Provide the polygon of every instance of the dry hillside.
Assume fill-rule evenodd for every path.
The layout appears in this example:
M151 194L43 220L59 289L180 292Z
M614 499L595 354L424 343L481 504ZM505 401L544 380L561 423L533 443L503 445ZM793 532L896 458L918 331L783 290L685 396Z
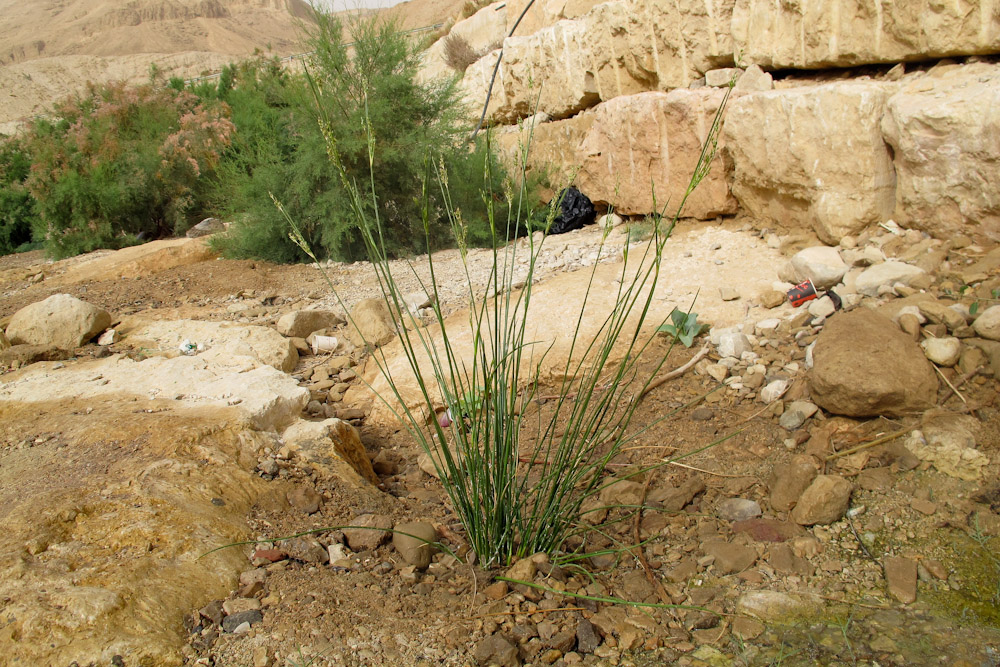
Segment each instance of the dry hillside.
M152 63L171 76L189 77L216 70L231 60L253 53L257 49L284 56L303 51L301 22L308 19L310 8L304 0L133 0L123 3L100 0L48 0L34 3L0 0L0 88L9 94L0 97L0 132L13 132L19 120L43 112L54 101L82 87L85 82L121 79L144 80ZM462 0L412 0L388 10L408 28L422 27L442 21L460 11Z

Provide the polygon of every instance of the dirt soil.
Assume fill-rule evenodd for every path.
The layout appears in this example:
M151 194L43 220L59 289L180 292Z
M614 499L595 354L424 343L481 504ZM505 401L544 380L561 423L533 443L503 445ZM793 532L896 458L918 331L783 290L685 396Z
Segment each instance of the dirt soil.
M577 664L614 665L1000 665L1000 595L998 458L1000 423L996 378L978 376L942 402L945 409L970 411L980 424L976 446L993 460L981 482L943 476L927 464L907 463L891 442L869 449L864 456L825 457L918 423L918 418L859 420L819 415L790 432L758 401L724 390L709 376L688 372L652 391L641 403L634 429L645 429L608 467L608 474L620 476L722 439L717 446L640 475L615 504L644 506L613 508L597 529L566 547L597 554L577 561L568 554L551 564L540 558L535 588L495 581L500 570L483 571L439 552L426 572L413 571L389 544L345 552L332 563L311 562L280 541L241 547L248 574L225 601L231 610L251 599L263 618L248 629L221 631L207 606L186 616L185 664L269 667L298 665ZM184 318L272 323L281 311L328 302L329 292L315 267L214 259L140 275L67 282L64 277L107 252L52 264L33 253L0 258L0 325L22 306L63 291L110 310L115 317ZM253 534L266 541L308 530L349 525L364 513L435 524L440 540L461 554L464 533L439 482L418 466L420 448L405 431L365 425L363 406L336 405L336 411L358 425L385 494L369 494L321 480L307 467L266 453L256 474L274 488L245 517ZM849 516L824 527L802 528L770 506L773 467L811 457L823 462L821 472L850 478L855 485ZM724 230L739 241L703 252L697 241L723 232L711 224L678 237L680 256L690 255L696 271L709 272L740 264L759 235L745 227ZM887 586L884 565L894 555L919 564L917 601L903 605ZM349 303L377 292L364 265L331 265L331 278ZM596 239L592 232L566 235L560 253L548 259L543 275L582 270L575 262ZM797 380L789 394L801 393L802 346L786 335L762 354ZM737 523L720 517L719 503L731 497L758 501L764 517ZM322 501L312 515L288 505L285 493L298 485L315 489ZM329 357L303 356L293 374L305 387ZM344 531L332 528L312 535L324 549L341 547ZM455 251L437 256L442 276L457 276L460 266ZM57 439L62 427L40 417L31 430ZM772 609L759 614L749 610L759 590L771 594ZM679 367L699 349L676 348L666 367ZM461 306L459 290L443 295L446 311ZM612 605L594 599L615 597L646 606ZM287 549L271 563L257 549ZM676 282L697 285L700 277L685 271ZM75 352L78 359L101 352L92 344ZM725 569L734 549L742 564ZM736 305L736 322L747 312Z

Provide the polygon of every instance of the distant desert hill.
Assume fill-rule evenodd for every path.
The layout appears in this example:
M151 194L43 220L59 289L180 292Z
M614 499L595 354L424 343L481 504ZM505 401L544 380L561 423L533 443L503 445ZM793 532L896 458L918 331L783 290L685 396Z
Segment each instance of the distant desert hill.
M48 110L54 101L83 88L86 82L115 80L146 81L152 63L168 76L192 77L219 70L224 64L259 51L284 56L305 51L302 27L310 21L312 9L304 0L129 0L123 3L110 0L0 0L0 99L0 133L12 133L21 121ZM399 18L404 28L416 28L440 22L458 13L465 0L412 0L384 11Z

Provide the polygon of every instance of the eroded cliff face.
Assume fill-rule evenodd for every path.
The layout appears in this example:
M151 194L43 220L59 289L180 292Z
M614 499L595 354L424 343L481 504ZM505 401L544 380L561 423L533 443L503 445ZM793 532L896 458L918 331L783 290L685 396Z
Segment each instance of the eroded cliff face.
M99 0L76 0L66 3L47 2L26 4L8 0L1 0L0 6L0 64L6 65L38 58L71 55L127 55L137 53L171 53L183 51L215 51L238 56L269 44L275 52L294 51L301 41L296 21L309 18L311 8L302 0L134 0L124 3L106 2Z

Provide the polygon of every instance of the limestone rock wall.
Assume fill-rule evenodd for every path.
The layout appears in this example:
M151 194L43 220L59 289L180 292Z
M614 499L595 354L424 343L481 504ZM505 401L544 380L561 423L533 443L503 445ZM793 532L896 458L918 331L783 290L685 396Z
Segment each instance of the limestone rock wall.
M618 0L597 4L587 0L554 0L532 6L514 35L503 42L502 59L486 116L487 122L499 127L532 118L534 137L528 168L548 172L554 190L575 173L576 184L598 204L614 205L621 214L652 213L653 191L660 203L687 183L699 143L706 135L711 105L734 74L739 77L727 114L718 163L685 209L685 215L703 219L745 212L763 225L812 230L828 244L890 218L943 239L959 232L977 241L1000 241L1000 196L994 186L1000 161L1000 59L1000 5L992 0L957 0L948 3L842 0ZM470 66L460 84L475 120L484 104L499 49ZM510 156L527 135L524 130L509 130L500 141ZM528 0L504 6L507 31Z
M737 51L742 51L745 61L770 69L811 69L924 60L931 58L997 53L1000 49L1000 6L990 0L957 0L946 2L919 2L911 0L801 0L792 3L774 0L737 0L732 21L732 33Z

